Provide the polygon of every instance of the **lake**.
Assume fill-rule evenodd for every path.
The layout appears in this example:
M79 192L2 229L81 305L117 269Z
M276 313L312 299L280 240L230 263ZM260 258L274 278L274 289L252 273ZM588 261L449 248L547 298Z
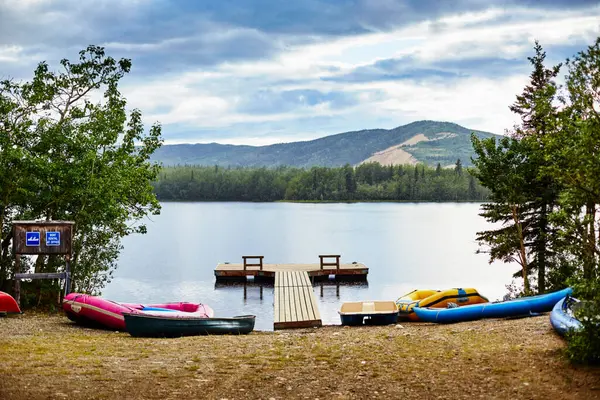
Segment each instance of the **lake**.
M215 284L214 269L218 262L241 262L241 255L265 255L264 263L319 263L318 254L341 254L341 263L362 262L370 269L367 282L349 284L315 283L314 289L324 324L339 324L338 310L342 302L358 300L393 300L416 288L444 289L454 287L474 287L491 300L501 299L518 266L497 262L490 265L486 254L476 254L475 233L491 226L479 215L479 203L367 203L333 204L259 203L216 203L163 203L161 215L146 220L148 231L147 235L134 235L123 239L124 247L113 279L101 294L111 300L127 302L143 302L185 301L206 303L214 309L216 316L257 315L256 330L273 330L273 284Z

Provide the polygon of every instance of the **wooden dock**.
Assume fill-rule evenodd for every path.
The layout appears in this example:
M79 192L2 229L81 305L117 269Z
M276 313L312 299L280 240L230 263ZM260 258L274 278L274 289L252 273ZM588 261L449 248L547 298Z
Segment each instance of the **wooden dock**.
M319 255L320 262L312 264L267 264L263 263L263 256L243 256L243 263L219 263L214 271L216 279L246 279L248 276L273 279L278 271L302 271L307 273L309 277L314 278L322 277L327 278L331 275L335 275L336 278L359 279L365 279L368 273L368 269L364 264L355 262L348 264L341 264L339 255ZM332 262L328 262L327 259L336 259Z
M321 319L313 289L310 279L306 271L286 271L275 271L274 302L274 329L296 328L317 327L322 325Z

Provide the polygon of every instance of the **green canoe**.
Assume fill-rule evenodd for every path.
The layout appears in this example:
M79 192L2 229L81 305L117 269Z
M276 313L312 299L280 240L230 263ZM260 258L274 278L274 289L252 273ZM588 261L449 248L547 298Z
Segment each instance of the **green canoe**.
M203 335L236 334L248 334L254 329L255 321L255 315L250 315L238 316L230 318L191 318L171 317L167 315L147 315L139 313L122 313L125 319L126 329L133 337L173 337Z

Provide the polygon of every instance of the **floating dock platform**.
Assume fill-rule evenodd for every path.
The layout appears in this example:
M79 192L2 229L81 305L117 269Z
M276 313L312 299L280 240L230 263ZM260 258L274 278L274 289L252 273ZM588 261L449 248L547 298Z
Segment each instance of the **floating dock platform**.
M275 275L274 298L274 329L317 327L323 325L314 294L313 287L307 272L303 271L277 271Z
M355 262L348 264L341 264L339 255L319 255L320 262L313 264L273 264L263 263L264 256L242 256L243 263L219 263L215 269L214 273L217 280L244 280L248 277L275 279L277 272L290 271L299 271L306 272L308 276L314 280L321 278L328 279L330 275L335 275L336 279L366 279L369 270L364 264ZM336 261L327 261L332 259Z

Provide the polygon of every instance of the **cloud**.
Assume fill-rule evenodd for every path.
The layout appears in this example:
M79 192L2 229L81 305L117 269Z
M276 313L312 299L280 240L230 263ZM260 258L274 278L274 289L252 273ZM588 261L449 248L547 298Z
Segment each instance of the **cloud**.
M207 12L211 19L225 23L256 28L267 32L309 35L328 35L345 36L370 32L384 32L428 20L434 20L449 14L477 13L492 7L511 8L518 6L525 6L544 9L573 9L598 5L595 1L543 0L536 1L504 0L497 1L475 0L458 0L452 1L420 0L302 0L291 2L284 2L277 0L221 0L206 7L203 3L180 2L182 8L186 9L190 8L197 12Z
M268 58L281 50L282 45L261 32L247 29L231 29L196 36L178 39L170 39L153 45L118 43L107 43L106 48L116 50L116 53L136 60L138 71L146 75L161 71L165 73L178 72L195 68L217 64L225 60L229 62L235 62L239 60L248 60Z
M301 109L314 109L318 108L325 109L342 109L359 104L360 100L356 94L343 92L344 91L323 92L311 89L305 90L290 90L276 91L269 89L253 92L247 96L235 106L238 112L252 114L268 114L288 112Z
M133 72L121 82L129 106L142 109L145 123L162 122L166 142L221 141L231 143L264 143L305 139L351 130L380 127L389 128L418 119L443 119L498 133L511 126L514 118L507 109L528 79L530 67L526 57L531 55L533 40L538 38L548 53L548 63L555 64L589 45L600 34L598 1L501 1L461 0L452 2L389 0L301 0L290 2L271 0L224 0L207 2L155 0L23 1L0 0L0 77L28 78L36 63L44 59L54 66L62 58L76 59L78 51L91 43L105 46L110 56L133 58Z
M525 58L478 57L458 59L454 58L434 60L428 62L420 60L412 56L404 56L406 57L379 60L369 65L359 67L349 72L324 78L325 81L342 82L398 81L405 80L417 81L454 80L473 76L492 77L503 77L520 72L527 73L529 64Z
M164 128L170 143L201 142L211 142L259 145L290 141L290 136L295 140L308 140L335 133L380 127L389 128L419 120L433 118L437 120L452 121L471 128L501 133L516 122L516 117L508 111L508 107L527 81L527 76L517 75L501 81L497 81L485 78L471 78L457 82L438 82L434 84L423 85L409 81L403 82L377 82L365 83L355 88L357 94L365 91L378 93L374 98L349 108L342 108L335 111L319 113L313 110L309 112L282 112L270 114L268 118L253 115L230 113L227 117L235 116L234 121L230 123L220 123L214 118L212 125L199 128L189 125L168 126Z
M20 2L0 2L0 55L8 48L19 47L26 55L35 54L38 61L46 60L51 63L56 63L63 58L77 58L77 52L90 44L103 45L112 56L132 58L139 74L177 73L226 61L249 60L266 58L281 50L283 42L278 38L256 29L211 21L206 12L197 14L189 13L179 5L188 2L144 1L85 1L66 0L61 2L47 1L30 2L26 5ZM0 57L0 71L10 66Z

